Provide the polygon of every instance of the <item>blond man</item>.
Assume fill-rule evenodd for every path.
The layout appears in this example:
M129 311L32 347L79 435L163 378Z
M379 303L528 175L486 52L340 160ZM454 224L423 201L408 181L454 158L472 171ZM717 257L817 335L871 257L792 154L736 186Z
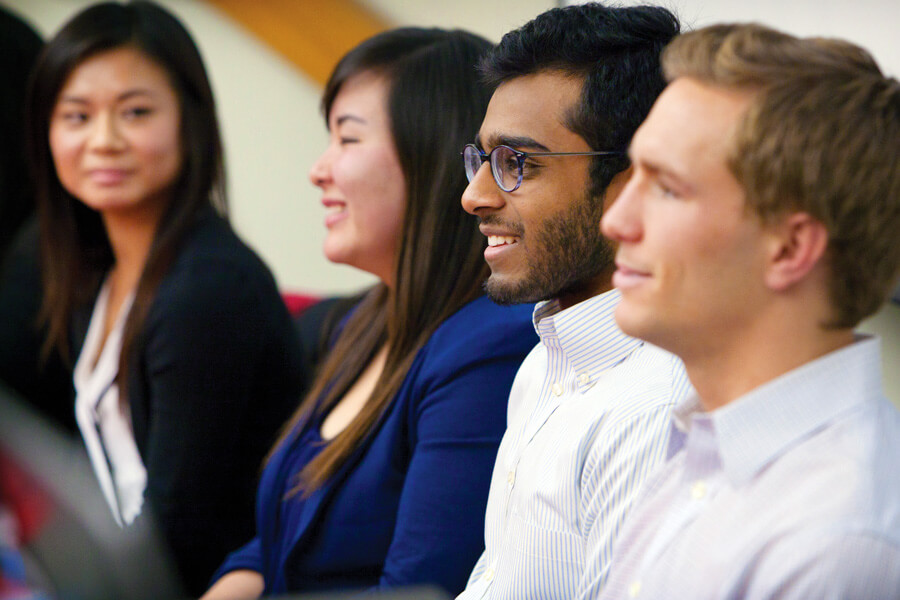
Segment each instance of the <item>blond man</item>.
M900 587L900 415L881 392L879 341L854 333L854 327L887 299L900 271L900 82L884 77L866 51L843 41L796 38L753 25L712 27L677 38L664 54L663 65L669 84L630 144L635 174L602 221L603 233L619 243L613 282L623 295L615 316L623 331L681 356L696 392L674 411L667 462L646 485L616 545L604 598L897 598Z

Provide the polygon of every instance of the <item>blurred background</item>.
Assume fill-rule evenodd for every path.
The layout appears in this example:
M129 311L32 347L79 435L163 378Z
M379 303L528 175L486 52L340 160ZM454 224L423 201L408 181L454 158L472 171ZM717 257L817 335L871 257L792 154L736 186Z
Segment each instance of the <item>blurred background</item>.
M324 213L318 191L309 181L306 172L328 142L319 106L320 88L334 64L347 49L379 30L398 25L461 27L498 41L503 34L560 3L548 0L419 0L157 0L181 18L201 48L214 87L225 144L232 223L237 231L268 262L283 290L321 295L353 292L374 281L370 276L346 266L328 264L321 252ZM900 16L898 0L861 0L851 3L840 0L663 0L659 3L676 11L686 28L726 21L758 21L796 34L843 37L870 49L886 73L900 76L900 42L896 34ZM51 36L67 18L93 2L89 0L0 0L0 4L21 15L45 37ZM885 338L886 381L889 397L900 403L900 399L900 303L893 304L863 326L865 330L877 332ZM633 0L620 0L617 4L640 4Z

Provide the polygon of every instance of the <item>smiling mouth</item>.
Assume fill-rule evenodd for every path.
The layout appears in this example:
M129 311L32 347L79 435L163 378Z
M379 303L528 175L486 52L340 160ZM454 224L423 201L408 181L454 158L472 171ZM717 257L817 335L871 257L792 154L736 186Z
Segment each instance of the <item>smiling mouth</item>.
M108 168L102 169L94 169L90 171L89 175L94 182L100 185L113 185L121 183L130 176L131 171L126 169Z
M514 236L487 235L488 247L495 247L507 245L511 245L517 242L518 238Z

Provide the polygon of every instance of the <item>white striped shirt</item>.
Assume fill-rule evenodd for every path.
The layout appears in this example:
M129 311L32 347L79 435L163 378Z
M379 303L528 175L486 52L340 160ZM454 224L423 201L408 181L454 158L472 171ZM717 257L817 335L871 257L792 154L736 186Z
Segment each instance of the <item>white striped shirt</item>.
M534 310L535 329L542 340L522 363L511 390L507 429L500 446L493 473L486 514L485 551L476 564L461 599L507 599L572 598L595 595L605 581L611 549L621 523L642 480L664 459L671 407L691 388L679 359L659 349L621 333L612 317L620 296L615 289L561 311L556 301L539 304Z

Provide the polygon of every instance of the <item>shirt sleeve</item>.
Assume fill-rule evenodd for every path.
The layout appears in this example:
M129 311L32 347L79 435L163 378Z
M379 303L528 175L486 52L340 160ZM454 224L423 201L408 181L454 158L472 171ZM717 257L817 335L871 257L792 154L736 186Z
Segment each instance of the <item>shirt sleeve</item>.
M484 521L489 485L498 446L506 425L506 409L510 387L518 367L536 340L529 322L523 320L521 329L508 330L510 323L504 323L506 339L482 327L485 338L474 340L474 326L468 336L454 341L435 361L452 367L440 368L438 376L428 377L414 416L411 460L399 504L397 523L378 587L431 583L439 585L453 595L463 591L470 572L484 548ZM488 345L483 339L498 340Z
M190 593L202 593L212 573L228 552L254 536L253 510L258 473L264 456L292 404L289 341L292 334L286 311L273 287L267 290L264 279L225 264L195 269L181 291L162 297L159 314L148 322L140 375L148 413L146 441L141 453L148 473L147 497Z
M596 443L596 451L590 454L590 463L585 468L582 483L582 512L587 533L584 570L577 598L597 598L607 579L615 541L622 525L641 488L642 483L664 459L670 420L670 406L661 404L636 415L628 415L627 419L621 419L612 426L601 428Z
M223 563L217 570L211 579L210 586L231 571L245 569L262 573L263 569L262 562L262 549L260 537L257 536L244 546L229 554Z

